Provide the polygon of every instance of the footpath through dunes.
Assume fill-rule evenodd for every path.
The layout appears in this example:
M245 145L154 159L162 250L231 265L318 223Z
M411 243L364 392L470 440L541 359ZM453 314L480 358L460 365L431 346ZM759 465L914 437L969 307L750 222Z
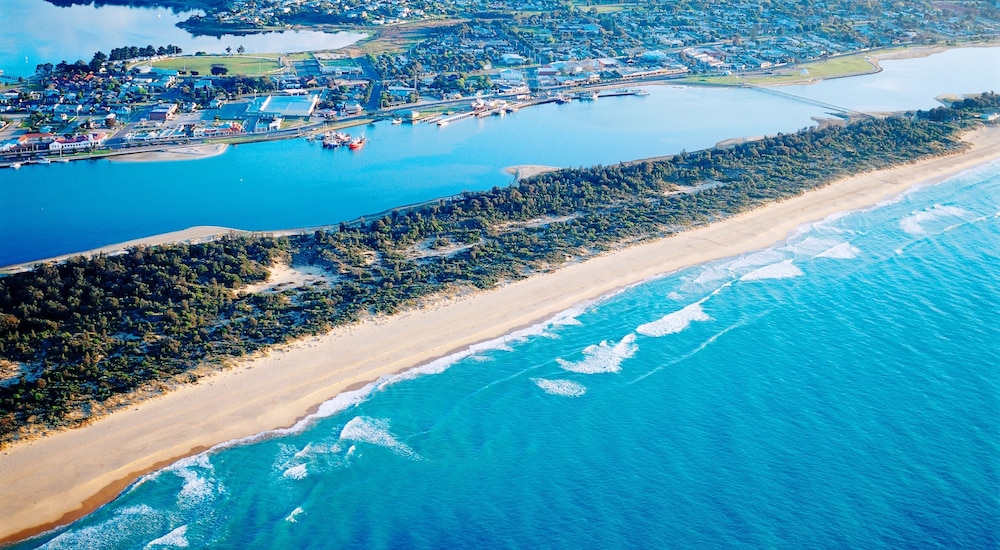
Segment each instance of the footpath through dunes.
M964 152L844 179L825 187L700 228L600 256L491 290L438 301L427 307L332 330L329 334L275 349L193 384L98 420L83 428L65 431L5 449L0 456L0 482L7 496L0 504L0 540L11 542L82 516L108 500L141 475L181 457L227 441L253 436L274 428L293 425L320 404L350 389L358 388L383 376L417 366L535 323L624 287L663 273L765 247L783 239L798 226L840 212L873 205L912 186L938 182L971 167L1000 158L1000 128L988 127L965 135L971 147Z

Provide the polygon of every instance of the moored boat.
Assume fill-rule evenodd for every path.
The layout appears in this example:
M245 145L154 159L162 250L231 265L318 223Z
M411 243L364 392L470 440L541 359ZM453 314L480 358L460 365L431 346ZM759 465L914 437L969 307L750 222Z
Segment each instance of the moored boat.
M325 135L322 143L324 148L336 148L348 144L353 140L350 134L339 132L330 132Z
M367 142L366 137L362 136L351 141L348 145L351 150L356 150L362 148Z

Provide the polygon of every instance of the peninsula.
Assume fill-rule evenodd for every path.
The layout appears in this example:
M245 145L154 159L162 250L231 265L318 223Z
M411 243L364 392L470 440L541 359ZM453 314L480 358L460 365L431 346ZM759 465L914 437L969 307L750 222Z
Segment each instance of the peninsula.
M932 183L1000 156L1000 131L978 122L1000 107L997 95L985 94L939 109L766 138L729 147L628 164L551 172L529 177L512 186L397 211L380 218L307 234L231 236L205 243L134 247L125 255L73 258L0 279L0 343L5 368L12 371L0 388L0 435L4 442L0 480L10 495L0 506L2 540L13 541L69 521L106 502L143 473L218 444L294 423L326 400L371 381L464 350L658 274L768 246L801 224L876 203L913 185Z

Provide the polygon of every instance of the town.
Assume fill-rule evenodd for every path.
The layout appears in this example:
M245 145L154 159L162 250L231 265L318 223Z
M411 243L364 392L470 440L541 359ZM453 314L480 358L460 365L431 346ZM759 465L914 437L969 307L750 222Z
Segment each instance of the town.
M444 125L457 115L498 114L540 102L596 99L603 93L642 93L632 84L673 78L684 83L736 84L783 76L801 79L826 76L822 63L841 59L834 76L874 71L865 54L882 49L905 46L981 42L995 39L1000 31L1000 9L992 2L775 2L745 0L720 6L711 2L569 3L546 0L516 0L485 2L244 0L224 3L180 25L199 32L262 32L286 28L361 29L371 37L344 50L250 55L237 40L221 52L185 52L173 45L124 46L96 54L89 60L39 64L31 77L0 80L0 164L10 166L104 156L179 144L321 135L345 126L392 118L394 123L428 121Z

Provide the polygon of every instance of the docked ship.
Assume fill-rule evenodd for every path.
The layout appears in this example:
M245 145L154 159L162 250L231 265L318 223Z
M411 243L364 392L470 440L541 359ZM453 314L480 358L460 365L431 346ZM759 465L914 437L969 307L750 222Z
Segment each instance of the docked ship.
M351 150L356 150L362 148L367 142L366 137L362 136L361 137L351 140L348 145Z
M335 148L352 143L352 138L349 134L340 132L331 132L326 134L322 142L324 148Z

